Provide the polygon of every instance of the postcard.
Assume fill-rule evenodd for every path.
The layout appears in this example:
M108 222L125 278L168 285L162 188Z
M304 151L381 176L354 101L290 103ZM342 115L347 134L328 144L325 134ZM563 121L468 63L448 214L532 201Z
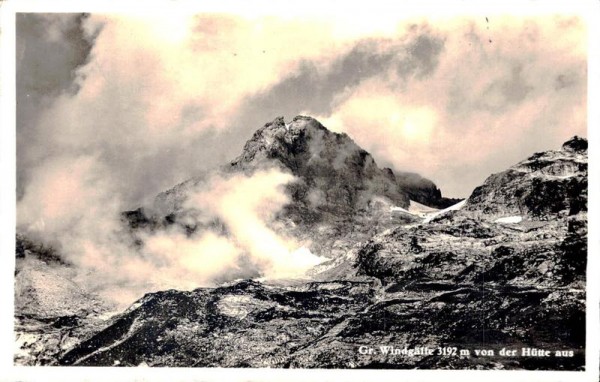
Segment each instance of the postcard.
M598 380L598 330L597 239L594 167L588 182L588 153L593 151L594 14L598 4L434 2L417 5L376 0L372 2L234 2L195 4L173 2L139 3L135 5L7 3L3 6L3 133L7 229L2 229L6 266L8 376L17 380L102 378L147 380L272 379L430 380L444 378L467 380Z

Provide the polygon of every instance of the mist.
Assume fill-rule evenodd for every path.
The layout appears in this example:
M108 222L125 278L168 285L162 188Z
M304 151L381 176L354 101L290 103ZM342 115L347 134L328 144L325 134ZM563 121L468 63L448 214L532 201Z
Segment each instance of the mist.
M308 249L309 242L301 243L282 232L284 227L276 221L276 215L289 200L284 186L294 181L293 176L274 169L258 171L250 175L236 174L227 176L215 174L187 192L181 214L186 216L190 224L202 222L220 222L226 230L205 228L191 234L178 224L152 231L148 229L135 232L135 236L143 241L141 247L134 245L134 241L121 217L121 205L108 197L111 185L102 183L101 170L92 158L78 158L76 164L55 163L44 168L44 176L35 177L38 183L33 183L21 203L18 220L20 230L37 239L56 246L61 256L78 271L76 281L87 289L123 306L127 305L148 292L167 289L189 290L235 279L260 277L266 279L293 278L302 277L307 270L324 261L325 257L312 254Z

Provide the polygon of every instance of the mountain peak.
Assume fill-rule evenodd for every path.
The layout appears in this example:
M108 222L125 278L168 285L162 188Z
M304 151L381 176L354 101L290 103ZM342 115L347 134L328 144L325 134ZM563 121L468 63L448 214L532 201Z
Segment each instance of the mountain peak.
M246 167L249 165L253 167L267 160L278 159L288 165L289 160L316 147L311 147L310 142L316 142L321 140L323 136L343 136L332 132L327 129L318 121L312 117L297 115L290 122L286 123L284 117L280 116L269 122L255 132L250 140L247 141L240 156L230 163L235 167Z
M355 143L348 134L331 132L317 120L309 116L299 115L287 122L283 116L279 116L259 128L245 144L240 155L220 169L226 173L240 173L251 174L256 171L276 168L295 177L295 181L288 185L288 193L293 200L285 210L295 216L294 221L309 220L314 223L322 218L348 218L359 212L369 210L375 206L387 205L408 208L410 199L426 205L445 208L449 203L453 204L454 200L443 198L434 183L415 174L396 172L389 168L380 169L371 155ZM179 210L186 195L185 191L205 178L205 174L158 195L154 208L169 213Z
M286 123L284 116L278 116L272 121L265 124L264 128L277 130L276 129L284 128L288 131L295 130L300 130L308 128L315 128L319 130L327 130L319 121L312 117L308 116L300 115L296 115L290 122Z
M245 145L241 155L231 162L231 169L236 170L249 170L277 166L302 180L297 186L296 194L302 204L310 205L324 211L333 213L353 211L365 207L373 196L386 197L395 205L408 206L408 196L383 170L379 169L371 155L360 147L347 135L330 131L317 120L311 117L299 115L286 123L283 116L278 117L257 130L252 137Z
M570 152L579 153L583 153L587 152L588 147L588 143L587 139L578 136L574 136L563 144L562 146L562 150Z

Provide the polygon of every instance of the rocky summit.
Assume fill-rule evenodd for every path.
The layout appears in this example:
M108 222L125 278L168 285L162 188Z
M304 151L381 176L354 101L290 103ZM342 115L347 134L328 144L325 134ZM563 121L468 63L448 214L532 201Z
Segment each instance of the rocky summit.
M405 210L410 207L410 200L436 208L461 201L442 197L441 192L433 182L414 173L402 172L395 173L391 168L379 168L372 156L356 144L348 135L332 132L315 119L307 116L297 116L287 123L280 116L257 130L244 146L241 155L225 166L190 179L158 195L153 206L148 210L140 209L125 213L125 217L133 226L154 227L180 223L189 233L203 228L196 222L189 224L189 209L183 208L191 191L201 186L215 173L227 176L242 174L250 176L257 171L274 168L293 175L295 180L286 186L286 191L291 200L279 214L279 221L285 224L285 233L302 240L312 252L332 254L334 258L343 255L357 242L367 240L373 235L402 221L414 221L414 215L391 211L394 206ZM214 226L222 223L210 222Z
M574 137L563 144L561 150L537 153L507 170L489 177L482 186L476 188L469 198L467 210L476 211L489 215L525 215L535 219L547 219L556 215L569 216L587 210L587 140L578 137Z
M185 291L169 290L149 293L119 314L99 321L102 311L94 299L61 280L68 277L56 271L56 285L82 301L83 311L65 312L62 301L45 308L31 294L42 286L21 287L17 302L28 296L29 309L17 307L21 353L17 363L90 366L273 367L284 368L496 369L580 370L585 368L585 313L587 245L587 140L575 136L559 150L537 153L502 173L492 175L466 199L448 206L435 185L416 175L379 168L371 156L345 135L330 132L313 118L299 116L287 123L280 117L258 130L245 146L242 154L218 172L251 174L258 169L274 166L294 175L296 180L287 186L289 203L278 217L295 236L311 237L315 243L312 250L331 259L310 270L308 278L277 280L260 279L232 280L215 287ZM203 225L184 222L186 192L209 175L203 174L159 195L153 211L141 209L124 213L124 221L133 231L144 229L160 230L173 224L187 224L190 236ZM21 238L20 261L30 261L46 252ZM31 272L22 270L16 284L31 280ZM55 270L69 265L54 264Z
M346 134L338 134L328 130L316 120L309 117L297 116L289 123L285 123L282 116L256 131L253 137L247 142L241 155L231 163L231 168L236 171L254 169L275 164L283 169L287 170L300 179L293 189L294 201L310 208L312 206L322 214L330 214L336 216L344 216L368 207L374 196L386 197L395 205L409 207L409 194L403 189L383 170L377 167L375 161L369 153L362 149Z
M441 194L433 182L411 173L394 174L393 170L388 168L380 169L371 155L360 147L345 133L340 134L330 131L314 118L298 115L286 124L283 117L279 117L257 130L244 146L242 154L218 170L224 174L239 173L251 174L255 171L274 167L295 176L297 181L288 187L294 203L287 207L288 212L299 222L326 219L342 219L355 213L369 208L375 199L380 198L385 199L392 205L408 208L411 195L420 195L419 202L433 205L443 202ZM156 207L162 214L178 212L185 198L187 190L199 184L206 178L207 173L187 181L157 196ZM293 214L294 208L299 213Z

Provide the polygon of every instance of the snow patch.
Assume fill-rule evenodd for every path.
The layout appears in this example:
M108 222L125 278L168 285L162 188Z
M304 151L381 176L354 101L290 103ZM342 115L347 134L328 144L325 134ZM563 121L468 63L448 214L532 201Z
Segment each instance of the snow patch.
M428 223L432 221L433 219L437 217L445 214L450 211L456 211L462 209L466 203L466 198L465 200L432 214L430 214L425 218L424 223Z
M494 221L495 223L512 224L520 223L523 219L521 216L511 216L507 217L499 218Z
M14 349L13 353L15 358L28 358L32 357L31 350L37 346L39 347L38 343L42 337L40 335L29 333L16 333L16 340L14 344Z
M408 209L396 206L390 207L390 212L398 214L406 214L424 219L422 223L429 223L432 219L436 217L444 214L449 211L458 210L462 208L466 202L466 199L445 209L441 210L431 207L422 204L411 200Z
M317 284L317 289L320 290L336 290L341 289L345 287L345 285L341 283L337 283L333 282L334 283L329 283Z
M429 214L435 213L439 211L439 209L430 207L414 201L410 200L409 209L408 207L408 212L416 216L418 216L422 218L426 218Z
M427 206L423 204L411 200L408 202L410 202L408 210L410 212L418 214L423 213L432 213L437 212L440 210L439 209Z

